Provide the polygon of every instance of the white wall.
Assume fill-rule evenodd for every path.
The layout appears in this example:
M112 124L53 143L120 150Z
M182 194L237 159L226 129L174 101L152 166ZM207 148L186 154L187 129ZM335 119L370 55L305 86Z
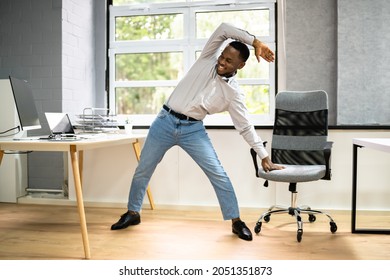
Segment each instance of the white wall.
M94 37L95 33L94 18L94 5L93 0L74 1L70 0L62 0L62 97L63 106L62 107L62 112L70 113L70 116L82 113L84 108L89 107L94 107L95 95L104 95L104 92L98 92L95 88L95 55L94 51L95 45Z
M262 186L264 180L256 179L248 146L237 132L233 130L209 130L209 134L214 144L221 161L232 180L241 207L252 207L266 208L275 203L290 205L290 195L287 184L280 184L270 183L268 189ZM150 183L156 207L177 206L219 206L211 185L198 166L179 148L173 148L166 155L154 174ZM298 185L299 197L299 204L309 204L314 208L347 210L351 208L352 172L352 138L385 137L390 137L390 131L338 130L330 130L329 140L334 142L332 158L332 166L333 176L331 181L321 181ZM85 152L83 193L86 202L108 203L122 207L126 206L130 182L136 163L132 147L118 147ZM361 193L358 206L369 209L379 208L390 209L390 189L388 185L390 178L390 154L382 153L367 149L359 149L359 182ZM258 132L264 140L271 141L271 130L259 130ZM76 200L72 180L69 191L71 200ZM148 201L145 196L145 207ZM377 171L381 176L375 175Z

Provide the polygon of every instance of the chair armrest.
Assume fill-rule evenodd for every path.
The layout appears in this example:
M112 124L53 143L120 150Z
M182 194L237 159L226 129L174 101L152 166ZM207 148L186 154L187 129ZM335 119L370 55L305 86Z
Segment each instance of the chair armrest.
M326 167L326 171L325 176L321 179L326 180L330 180L331 178L331 151L333 144L333 142L326 142L323 152L324 154L325 163Z
M256 174L255 173L256 177L259 177L258 173L259 169L257 161L257 155L256 151L252 148L251 147L250 151L252 158Z
M256 151L252 148L251 147L250 151L252 158L254 166L256 173L256 177L259 177L258 173L259 169L257 159L257 155ZM266 147L267 141L263 141L263 146Z

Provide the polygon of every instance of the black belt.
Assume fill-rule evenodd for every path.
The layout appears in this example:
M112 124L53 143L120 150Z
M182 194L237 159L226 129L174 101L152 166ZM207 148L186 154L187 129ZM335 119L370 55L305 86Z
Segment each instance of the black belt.
M163 107L166 111L176 117L181 120L195 121L199 121L198 120L193 118L180 113L176 112L170 108L166 105L164 103Z

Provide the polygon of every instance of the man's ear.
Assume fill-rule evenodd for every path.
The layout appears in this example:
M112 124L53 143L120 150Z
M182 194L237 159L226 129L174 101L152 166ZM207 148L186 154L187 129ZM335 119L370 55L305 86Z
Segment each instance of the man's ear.
M238 69L242 69L246 64L245 62L241 62L238 66Z

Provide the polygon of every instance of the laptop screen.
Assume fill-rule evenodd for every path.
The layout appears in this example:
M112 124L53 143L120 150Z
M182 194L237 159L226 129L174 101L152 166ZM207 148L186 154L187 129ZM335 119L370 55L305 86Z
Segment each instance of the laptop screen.
M45 113L46 118L48 122L49 127L52 134L75 134L73 127L69 118L68 114L64 113Z

